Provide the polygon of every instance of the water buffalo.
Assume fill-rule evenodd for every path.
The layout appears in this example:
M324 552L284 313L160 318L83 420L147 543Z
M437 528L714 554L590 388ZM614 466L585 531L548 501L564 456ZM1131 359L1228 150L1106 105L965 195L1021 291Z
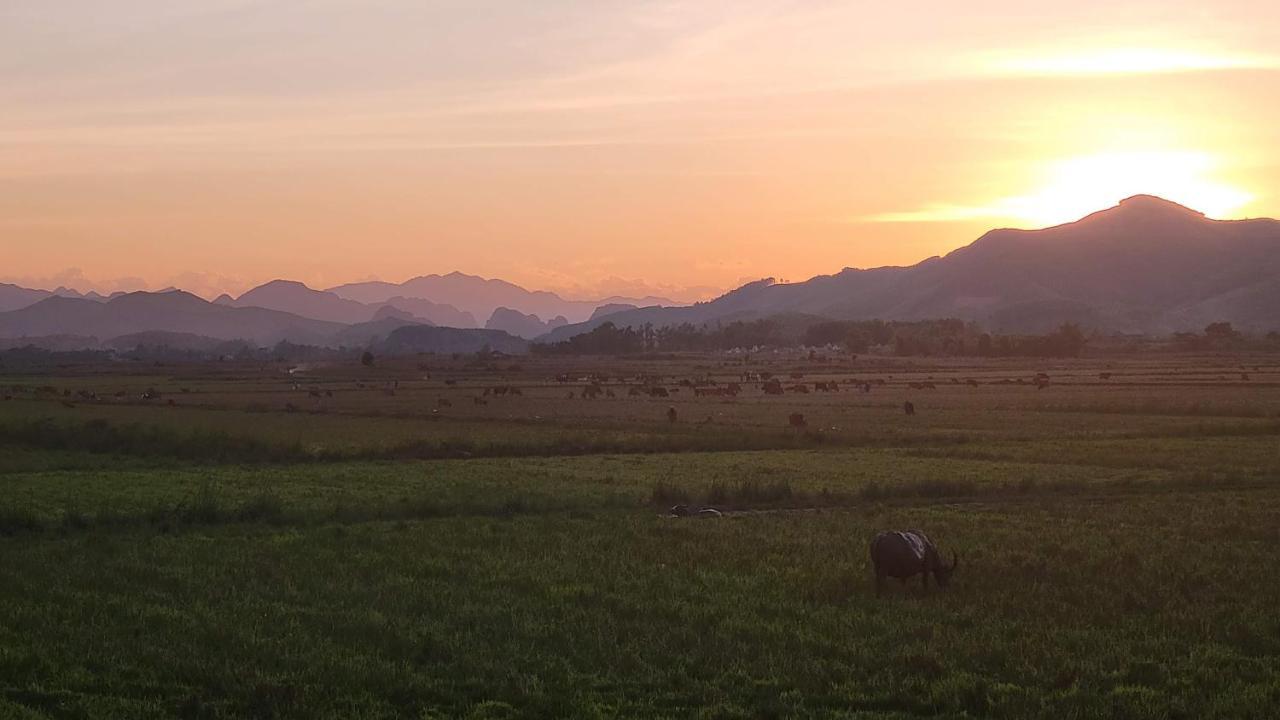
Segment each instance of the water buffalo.
M891 577L904 581L917 574L923 574L923 587L927 592L929 585L929 576L931 572L940 587L948 587L951 576L958 564L958 555L953 552L953 561L949 567L943 561L934 543L920 530L880 532L873 540L870 546L871 558L875 573L877 595L881 594L884 578Z

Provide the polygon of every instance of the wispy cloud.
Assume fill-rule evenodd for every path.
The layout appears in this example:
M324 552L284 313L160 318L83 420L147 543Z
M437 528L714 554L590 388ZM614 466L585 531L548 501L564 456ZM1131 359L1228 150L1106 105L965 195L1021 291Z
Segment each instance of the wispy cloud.
M1048 54L1004 54L999 56L982 58L978 64L992 74L1015 76L1071 76L1159 74L1241 70L1280 69L1280 56L1233 54L1144 47L1116 47Z

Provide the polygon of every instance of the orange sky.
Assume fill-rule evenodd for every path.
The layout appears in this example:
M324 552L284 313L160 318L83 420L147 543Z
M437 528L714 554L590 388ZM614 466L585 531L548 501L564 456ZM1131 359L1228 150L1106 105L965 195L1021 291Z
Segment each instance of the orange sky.
M911 263L970 242L989 227L1052 225L1140 192L1157 193L1220 217L1280 215L1280 3L1189 1L1028 3L1021 0L915 3L734 1L252 0L67 2L0 3L0 281L129 290L176 284L209 296L285 276L319 287L373 277L390 280L457 269L580 297L651 292L690 300L762 275L797 280L847 267Z

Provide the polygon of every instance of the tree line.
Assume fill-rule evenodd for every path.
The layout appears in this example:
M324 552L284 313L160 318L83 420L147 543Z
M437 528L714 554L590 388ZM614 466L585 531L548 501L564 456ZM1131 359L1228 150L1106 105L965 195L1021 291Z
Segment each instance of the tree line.
M911 321L789 321L780 317L754 320L696 326L691 323L660 327L649 324L640 327L622 326L607 321L593 330L556 343L532 345L532 352L547 355L625 355L652 352L719 351L738 349L768 349L806 347L840 347L852 353L864 353L874 350L901 356L991 356L1076 357L1083 351L1089 339L1078 326L1067 322L1051 333L1039 335L990 334L975 323L954 319Z

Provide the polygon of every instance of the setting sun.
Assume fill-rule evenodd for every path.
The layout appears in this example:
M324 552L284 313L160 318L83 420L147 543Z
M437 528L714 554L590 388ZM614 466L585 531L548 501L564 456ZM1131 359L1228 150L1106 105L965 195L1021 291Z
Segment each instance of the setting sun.
M1112 206L1122 199L1136 194L1151 194L1182 204L1216 218L1228 217L1252 200L1252 194L1214 178L1213 173L1220 163L1215 157L1207 153L1187 151L1164 151L1160 152L1112 152L1061 160L1051 164L1039 189L1030 194L1006 199L997 206L1002 214L1038 225L1052 225L1075 220L1097 209Z

